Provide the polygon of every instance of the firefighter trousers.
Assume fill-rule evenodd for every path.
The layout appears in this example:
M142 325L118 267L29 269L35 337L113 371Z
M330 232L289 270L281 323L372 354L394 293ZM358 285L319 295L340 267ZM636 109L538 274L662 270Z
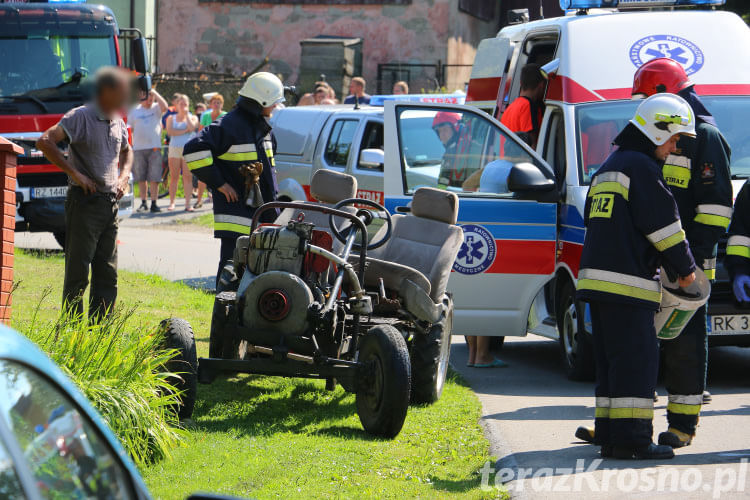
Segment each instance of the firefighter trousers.
M227 262L232 259L237 240L241 234L237 233L235 237L220 237L220 256L218 269L216 277L216 286L218 287L222 271Z
M666 388L668 392L667 418L669 427L690 435L695 435L702 403L705 387L707 360L707 344L706 305L698 309L679 336L675 339L662 341L663 357L663 371Z
M637 448L649 445L652 441L653 427L653 398L658 372L658 347L654 324L654 310L610 302L590 302L593 334L593 342L596 365L596 384L595 441L597 445Z

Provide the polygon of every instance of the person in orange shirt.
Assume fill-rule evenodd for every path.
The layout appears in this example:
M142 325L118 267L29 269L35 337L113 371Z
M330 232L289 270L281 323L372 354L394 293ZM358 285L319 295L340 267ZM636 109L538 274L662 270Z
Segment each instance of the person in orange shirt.
M542 117L543 103L547 79L539 64L531 63L524 66L521 71L521 88L519 97L512 102L502 115L501 123L507 127L533 148L536 147Z

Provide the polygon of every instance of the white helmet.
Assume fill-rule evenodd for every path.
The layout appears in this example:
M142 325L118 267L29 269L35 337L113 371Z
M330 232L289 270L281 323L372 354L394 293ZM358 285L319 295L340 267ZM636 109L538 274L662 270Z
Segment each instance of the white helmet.
M271 73L265 72L258 72L249 76L243 86L239 91L239 95L254 100L264 107L269 107L273 105L284 101L284 87L280 79Z
M676 134L683 134L695 137L695 119L691 108L687 101L678 95L666 93L658 93L646 99L638 106L635 116L629 121L635 126L657 146L661 146Z

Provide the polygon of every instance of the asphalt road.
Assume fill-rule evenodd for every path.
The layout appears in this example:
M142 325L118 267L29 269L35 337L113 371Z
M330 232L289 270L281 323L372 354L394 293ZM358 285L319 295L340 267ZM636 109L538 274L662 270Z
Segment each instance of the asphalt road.
M498 356L509 364L508 368L482 369L465 367L468 351L462 337L454 336L451 363L470 383L483 405L483 421L494 455L500 459L495 466L503 479L515 479L508 483L512 496L520 498L747 498L750 494L750 464L741 462L750 460L750 349L724 347L711 349L708 383L714 401L704 407L697 436L692 445L677 451L675 459L660 461L625 461L609 459L599 463L598 448L575 440L574 431L580 425L592 425L594 413L593 383L569 381L562 373L557 343L534 336L507 339ZM666 391L661 385L658 389L660 396L655 413L655 436L666 429ZM487 473L488 483L491 487L498 474ZM598 471L586 472L593 465Z
M750 349L721 347L710 349L709 387L714 397L713 402L704 408L697 437L692 446L677 451L677 457L670 461L598 461L598 448L576 441L573 434L577 426L592 423L594 414L593 384L566 380L562 372L557 343L536 337L508 339L498 356L510 364L507 369L466 368L467 350L462 336L454 336L451 363L472 386L483 405L483 423L493 454L499 458L498 464L488 464L482 472L489 489L493 488L496 481L506 483L515 498L681 498L747 498L750 494L750 400ZM196 286L212 289L218 255L218 243L207 228L195 232L195 226L154 224L189 215L165 214L157 217L139 216L128 219L121 225L119 247L120 268L158 274L170 280L182 280ZM37 248L59 248L50 234L16 233L18 247ZM655 435L666 429L666 393L662 385L655 420Z

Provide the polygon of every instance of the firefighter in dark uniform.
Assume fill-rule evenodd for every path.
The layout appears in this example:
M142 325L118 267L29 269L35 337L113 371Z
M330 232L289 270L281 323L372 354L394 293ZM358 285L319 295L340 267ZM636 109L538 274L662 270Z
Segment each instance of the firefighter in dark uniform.
M724 263L732 281L734 294L737 301L741 306L746 308L750 307L750 180L742 187L735 201L734 211L731 224L729 228L729 236Z
M669 156L663 166L663 176L677 203L680 217L694 258L710 280L715 278L717 244L729 224L732 212L732 191L730 168L730 147L716 126L715 120L702 103L682 66L672 59L661 58L648 61L634 74L633 97L648 97L663 92L678 94L690 104L696 123L696 137L682 137L677 146L677 151ZM707 359L706 305L695 313L678 338L662 342L665 384L669 394L667 408L668 430L659 435L659 443L677 447L689 445L696 432L700 410L704 399ZM577 429L576 436L587 441L590 428Z
M681 135L694 135L694 119L688 103L677 95L664 94L651 97L642 103L630 123L614 140L618 148L604 163L592 179L585 206L586 233L577 285L577 298L590 304L596 365L595 442L601 446L602 456L643 459L674 457L672 447L653 444L653 400L658 368L658 353L654 317L661 300L661 286L656 276L660 265L667 265L678 273L680 286L686 286L694 281L696 267L680 222L674 198L663 180L661 170L668 155L674 152Z
M223 268L232 257L237 238L249 234L252 218L256 208L262 204L276 199L278 188L274 166L275 141L268 120L274 108L285 99L283 83L272 73L260 72L250 76L239 92L239 98L235 107L221 118L204 129L184 147L184 157L190 170L214 192L214 236L221 240L220 260L217 276L217 286ZM259 170L258 162L263 170L249 183L247 177L248 169ZM262 217L262 222L273 222L277 214L268 210Z

